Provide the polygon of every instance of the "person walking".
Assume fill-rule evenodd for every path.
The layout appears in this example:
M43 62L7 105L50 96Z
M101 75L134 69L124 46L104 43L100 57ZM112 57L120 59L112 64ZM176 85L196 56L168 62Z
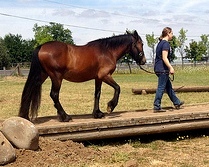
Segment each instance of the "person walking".
M171 55L172 51L170 45L168 41L172 40L173 34L173 32L171 28L169 27L165 27L163 30L161 35L159 39L159 42L156 49L156 54L154 68L155 74L157 75L158 79L158 85L155 96L154 103L154 112L164 112L167 110L163 110L161 107L161 102L165 89L170 99L173 103L175 108L178 109L184 104L184 102L179 100L179 99L176 95L172 87L172 84L169 78L169 74L174 75L175 72L174 69L170 63Z

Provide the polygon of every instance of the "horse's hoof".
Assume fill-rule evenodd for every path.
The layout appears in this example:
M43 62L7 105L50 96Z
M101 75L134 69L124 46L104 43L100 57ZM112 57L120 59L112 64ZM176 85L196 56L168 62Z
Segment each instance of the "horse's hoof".
M107 106L107 113L110 114L113 110L110 106Z
M71 116L67 115L64 117L64 118L60 116L59 117L59 121L62 122L68 122L72 120Z
M104 113L100 111L101 112L97 112L93 114L94 118L98 119L99 118L100 119L106 116L105 115Z

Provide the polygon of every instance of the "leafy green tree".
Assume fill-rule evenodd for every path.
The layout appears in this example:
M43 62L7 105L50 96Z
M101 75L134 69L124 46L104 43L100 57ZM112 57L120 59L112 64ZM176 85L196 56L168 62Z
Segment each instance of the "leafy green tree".
M158 40L159 39L154 37L154 33L152 31L152 34L146 34L146 38L148 47L150 47L152 51L152 56L151 54L152 62L154 62L155 52L156 52L155 47L156 43L157 45Z
M9 34L7 35L5 35L4 40L4 42L8 50L9 55L11 59L11 63L16 63L21 62L22 58L21 56L22 46L22 36L17 34L18 35Z
M39 26L37 25L39 24L35 24L33 30L35 34L34 36L37 43L36 45L39 45L49 41L59 41L68 43L73 44L74 44L71 31L68 29L64 29L63 25L62 24L50 22L49 25Z
M3 67L8 68L10 64L11 61L9 56L8 51L4 43L4 41L1 37L0 39L0 69L3 69Z
M176 36L173 36L173 37L171 41L169 41L171 48L172 51L171 56L171 60L173 63L174 59L176 59L175 50L177 49L178 45L177 44L177 40Z
M22 36L17 34L18 35L9 34L7 35L5 35L4 40L5 45L7 48L9 56L11 59L11 63L18 63L27 62L31 61L31 52L32 52L34 48L35 42L34 40L26 40L22 39Z
M130 55L131 54L126 54L126 55L122 57L119 61L121 63L126 63L128 65L130 73L132 73L131 65L129 64L132 64L134 60L132 58Z
M183 67L183 62L185 51L185 43L187 39L186 34L188 30L184 30L182 27L179 32L179 36L177 38L177 47L178 45L177 49L180 54L182 63L182 69Z
M187 45L185 50L186 54L186 57L191 59L194 63L195 66L197 61L201 61L202 60L204 55L206 55L207 49L205 45L204 46L202 42L197 42L193 40L190 44L189 42L189 48Z
M201 40L200 42L206 47L206 51L205 60L208 60L209 56L209 35L204 34L200 36Z
M30 62L32 57L32 53L36 44L36 41L33 39L29 40L31 39L27 40L22 40L22 62Z

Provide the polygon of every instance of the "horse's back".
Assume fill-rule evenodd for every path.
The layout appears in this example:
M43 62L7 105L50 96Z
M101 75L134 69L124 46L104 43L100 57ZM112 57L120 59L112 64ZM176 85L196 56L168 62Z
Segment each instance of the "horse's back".
M45 59L48 61L50 60L48 59L53 59L55 61L59 60L63 62L68 62L70 60L67 60L66 59L71 59L71 60L77 58L82 58L83 56L83 59L89 55L93 56L94 48L90 48L85 45L81 46L77 46L72 44L69 44L57 41L50 41L52 42L48 42L42 45L40 50L39 53L39 59L44 61ZM67 61L64 61L65 58L65 60ZM59 64L62 62L58 63Z
M55 58L59 58L62 56L60 55L65 55L67 53L68 47L66 43L55 41L50 41L52 42L48 42L42 45L40 50L39 53L39 59L44 59L44 57L48 59L50 58L57 59Z
M105 76L109 73L112 73L115 69L116 61L108 51L103 48L99 45L89 45L89 44L78 46L54 41L56 42L48 42L42 45L38 55L41 63L43 67L47 73L51 78L58 77L69 81L76 82L82 82L97 78L101 78Z
M96 77L95 73L98 66L98 61L95 56L94 49L85 45L81 46L78 46L61 42L53 41L55 42L48 42L42 45L38 55L40 61L43 67L47 73L51 78L56 77L64 78L64 79L75 82L81 82L86 81L92 79Z

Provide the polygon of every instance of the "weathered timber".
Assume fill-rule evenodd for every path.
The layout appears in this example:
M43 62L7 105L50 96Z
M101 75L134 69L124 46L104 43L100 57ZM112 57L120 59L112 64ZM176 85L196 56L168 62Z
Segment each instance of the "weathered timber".
M132 111L116 112L112 113L108 115L103 119L93 119L91 115L72 115L73 121L69 122L58 122L56 117L42 117L38 118L35 124L39 131L40 136L53 139L66 140L70 139L74 141L80 141L100 139L110 138L131 136L149 134L170 132L209 128L209 111L202 111L200 107L194 107L189 111L184 111L184 109L179 110L175 110L171 109L164 113L155 113L151 110Z
M122 137L133 136L149 134L156 134L170 132L174 132L190 130L198 129L209 128L209 120L204 120L202 121L197 121L181 123L169 124L162 124L150 126L133 126L129 127L106 129L88 131L84 131L81 133L75 132L77 133L58 133L53 135L47 134L43 134L42 136L53 139L62 140L66 140L81 141L94 140L112 138Z
M183 86L181 87L174 87L174 91L177 92L209 92L209 87L202 86L194 87L187 87ZM156 88L152 88L138 89L134 89L133 87L132 92L132 93L137 94L151 94L156 93Z

